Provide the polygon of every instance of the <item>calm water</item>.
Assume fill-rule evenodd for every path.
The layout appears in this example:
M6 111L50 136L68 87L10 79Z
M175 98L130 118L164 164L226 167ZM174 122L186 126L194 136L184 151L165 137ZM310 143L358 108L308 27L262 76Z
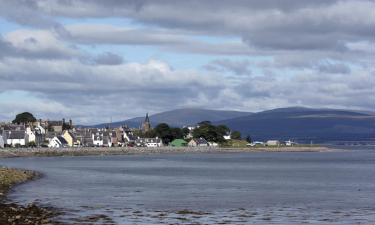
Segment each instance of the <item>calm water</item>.
M368 149L343 152L319 153L246 153L224 154L193 154L171 155L82 157L38 158L0 159L0 165L37 170L45 174L45 178L19 186L10 195L10 199L23 203L37 202L64 209L68 214L60 219L66 222L76 222L88 216L99 215L107 216L99 224L113 221L118 224L166 224L170 223L185 224L197 223L206 224L332 224L375 224L375 150ZM178 212L181 210L188 210L193 212Z

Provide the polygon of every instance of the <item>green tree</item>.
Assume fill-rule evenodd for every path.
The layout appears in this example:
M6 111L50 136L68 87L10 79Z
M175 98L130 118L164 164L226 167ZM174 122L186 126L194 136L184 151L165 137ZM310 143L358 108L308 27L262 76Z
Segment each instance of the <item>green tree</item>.
M225 125L218 125L217 127L217 131L223 136L229 133L230 131L230 129Z
M12 123L17 124L25 124L31 122L35 122L36 120L36 119L31 113L27 112L22 112L24 113L17 114L15 119L12 122Z
M170 131L172 138L171 142L172 141L175 139L182 139L184 136L183 130L179 128L171 128Z
M249 143L252 143L252 139L250 135L247 135L245 140Z
M157 136L155 131L154 130L150 130L142 134L142 137L147 138L155 138Z
M242 139L241 138L241 133L238 131L233 131L231 134L231 139L238 140Z
M154 129L156 136L157 136L162 139L162 140L164 144L167 144L173 140L173 136L171 130L171 129L168 124L164 123L159 123Z
M196 138L204 137L207 141L214 142L222 143L225 142L223 135L224 136L226 132L225 126L219 125L220 126L216 126L212 125L209 121L204 121L200 123L199 122L199 127L193 130L193 137Z
M184 138L186 136L190 133L190 131L187 127L183 127L185 128L181 128L183 129L181 130Z
M155 135L162 139L162 140L164 144L168 144L175 139L179 139L184 137L184 134L183 129L170 127L169 125L165 123L160 123L162 124L158 124L153 130L155 133Z

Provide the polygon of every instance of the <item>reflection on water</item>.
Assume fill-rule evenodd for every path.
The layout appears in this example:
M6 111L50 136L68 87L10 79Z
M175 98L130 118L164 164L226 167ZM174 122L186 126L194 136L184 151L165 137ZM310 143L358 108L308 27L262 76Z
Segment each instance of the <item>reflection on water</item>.
M61 219L68 223L88 221L100 224L110 223L125 224L270 224L375 224L375 151L357 151L321 153L255 153L158 155L140 156L122 156L39 158L0 159L0 164L37 170L45 174L44 178L18 187L9 197L22 203L37 202L65 209L67 214Z

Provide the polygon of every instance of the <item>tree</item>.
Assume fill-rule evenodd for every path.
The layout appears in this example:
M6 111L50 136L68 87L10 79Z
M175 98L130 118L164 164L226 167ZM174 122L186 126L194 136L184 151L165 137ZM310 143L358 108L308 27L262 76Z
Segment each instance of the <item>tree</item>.
M250 135L247 135L246 140L248 143L252 143L252 140Z
M226 126L221 125L217 126L212 125L209 121L204 121L200 123L199 122L199 127L193 130L193 137L196 138L204 137L207 141L212 142L216 142L220 143L225 142L225 140L223 136L226 134L226 130L227 130Z
M230 129L225 125L219 125L217 126L217 130L221 135L222 133L222 137L223 136L229 133L230 131Z
M154 130L150 130L148 131L147 131L141 135L143 135L143 137L148 138L155 138L157 136Z
M174 137L173 138L172 130L169 126L168 124L164 123L159 123L154 129L155 135L161 138L164 144L167 144L172 141Z
M28 112L24 112L24 113L17 114L15 119L11 122L15 124L25 124L31 122L35 122L36 120L36 119L32 114Z
M184 133L183 129L170 127L169 125L165 123L160 123L162 124L158 124L153 130L154 131L156 136L161 138L164 144L168 144L175 139L180 139L184 137Z
M183 127L185 128L181 128L183 129L181 130L184 138L185 137L190 133L190 131L187 127Z
M241 133L238 131L233 131L231 134L231 139L238 140L242 139L241 138Z
M184 136L183 130L179 128L171 128L170 130L171 136L174 138L170 141L173 141L175 139L182 139Z

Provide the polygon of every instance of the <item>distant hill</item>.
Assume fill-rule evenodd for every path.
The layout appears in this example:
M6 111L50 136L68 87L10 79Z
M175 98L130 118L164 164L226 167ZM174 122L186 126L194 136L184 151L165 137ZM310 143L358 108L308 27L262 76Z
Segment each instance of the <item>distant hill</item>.
M172 126L177 127L181 127L185 125L193 125L199 122L207 120L211 121L215 121L231 119L238 117L247 116L253 113L247 112L234 111L212 110L203 109L187 108L182 109L178 109L150 115L150 120L153 127L160 123L166 123ZM131 127L139 128L145 117L137 117L131 119L112 123L111 127L117 127L121 126L125 124ZM108 123L90 126L100 128L108 126Z
M217 124L224 124L234 130L238 130L244 135L250 135L255 140L267 140L271 139L286 140L293 140L308 143L311 141L319 143L329 142L350 141L375 141L375 118L374 113L366 112L360 112L343 110L325 109L315 109L294 107L292 108L283 108L265 111L241 117L214 122Z

